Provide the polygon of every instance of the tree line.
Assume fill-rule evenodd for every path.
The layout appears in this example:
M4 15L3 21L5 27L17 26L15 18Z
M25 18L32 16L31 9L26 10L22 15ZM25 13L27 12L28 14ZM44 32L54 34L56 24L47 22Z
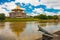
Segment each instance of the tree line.
M34 16L34 18L43 19L58 19L60 18L56 15L50 16L49 14L48 16L43 14L41 14L37 16Z
M44 19L55 19L55 20L60 18L56 15L50 16L49 14L48 16L43 14L41 14L33 17L32 18ZM0 21L6 20L4 19L6 18L4 13L0 13Z

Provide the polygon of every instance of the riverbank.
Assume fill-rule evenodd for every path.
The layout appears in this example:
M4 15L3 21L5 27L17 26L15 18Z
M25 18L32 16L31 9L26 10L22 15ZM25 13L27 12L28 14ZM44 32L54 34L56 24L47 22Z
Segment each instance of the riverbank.
M7 18L3 21L0 21L1 22L22 22L29 21L33 21L44 22L60 22L60 20L51 20L53 19L47 20L43 20L35 18Z
M45 22L43 23L48 22L60 22L60 20L55 20L49 19L51 20L39 20L39 22Z
M7 18L3 21L8 22L19 22L30 21L38 21L40 19L28 18Z

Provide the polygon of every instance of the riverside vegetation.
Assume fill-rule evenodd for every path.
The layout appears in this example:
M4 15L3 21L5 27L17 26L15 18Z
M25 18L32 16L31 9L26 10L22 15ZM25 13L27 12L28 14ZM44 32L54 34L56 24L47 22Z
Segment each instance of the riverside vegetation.
M51 16L47 16L43 14L38 15L33 17L34 16L29 16L25 18L13 18L5 17L5 16L2 12L0 15L0 23L1 21L6 22L10 22L23 21L34 21L47 22L60 22L60 20L58 16L57 15Z

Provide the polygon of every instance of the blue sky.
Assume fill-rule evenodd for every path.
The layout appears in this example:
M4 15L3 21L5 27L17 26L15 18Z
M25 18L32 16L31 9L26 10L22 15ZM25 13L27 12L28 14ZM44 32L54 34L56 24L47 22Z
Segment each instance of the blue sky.
M58 14L59 16L60 12L60 4L59 0L0 0L0 13L5 13L7 16L9 12L12 12L10 11L16 7L16 5L17 5L24 9L24 12L31 15L37 15L41 13L46 13L48 15L53 15Z

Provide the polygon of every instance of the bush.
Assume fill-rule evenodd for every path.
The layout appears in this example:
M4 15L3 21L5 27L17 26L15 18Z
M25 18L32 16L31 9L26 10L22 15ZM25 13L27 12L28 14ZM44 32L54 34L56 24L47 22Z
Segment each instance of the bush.
M5 19L5 14L1 13L0 16L0 21L6 20Z

